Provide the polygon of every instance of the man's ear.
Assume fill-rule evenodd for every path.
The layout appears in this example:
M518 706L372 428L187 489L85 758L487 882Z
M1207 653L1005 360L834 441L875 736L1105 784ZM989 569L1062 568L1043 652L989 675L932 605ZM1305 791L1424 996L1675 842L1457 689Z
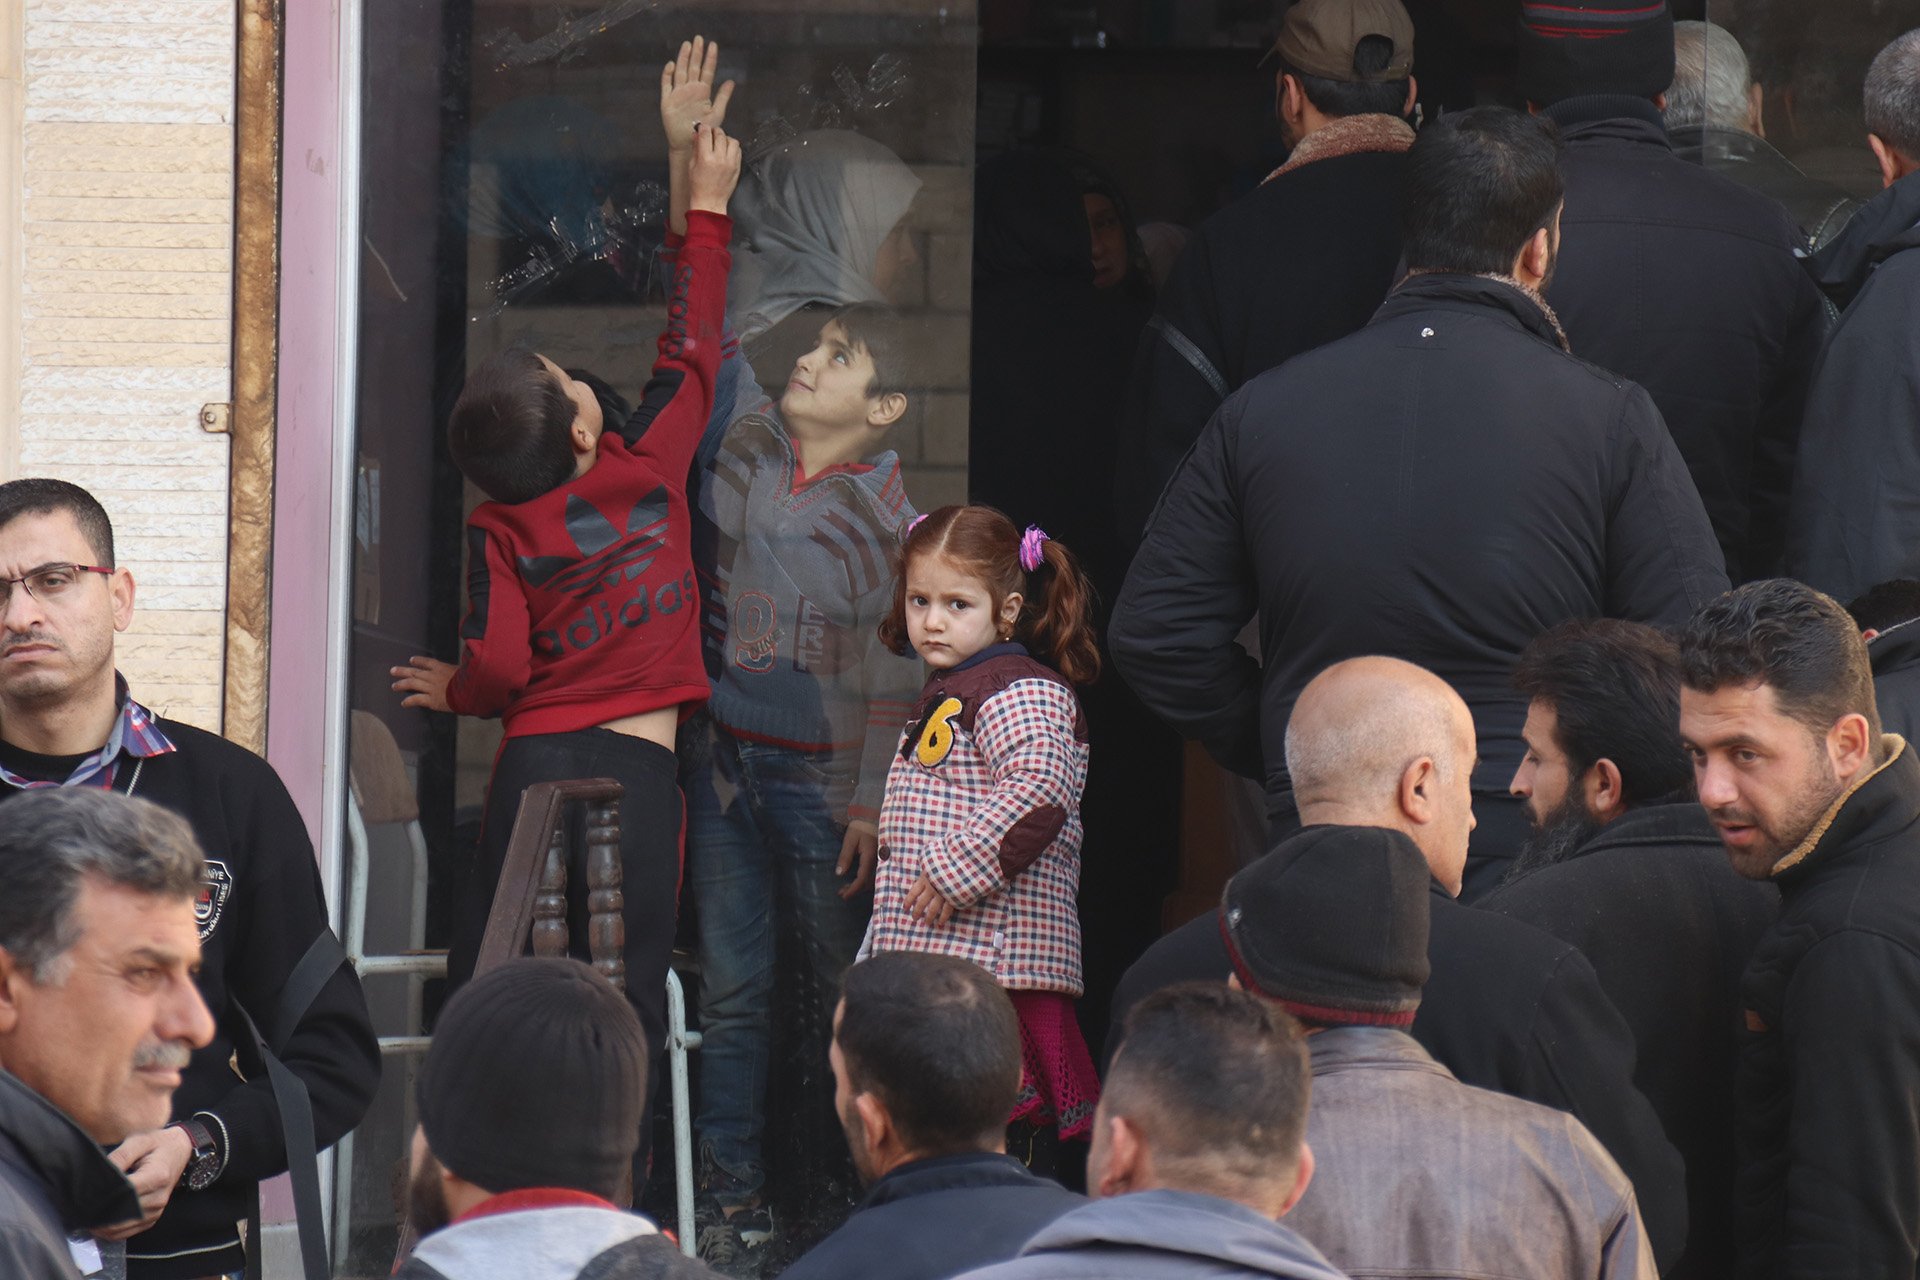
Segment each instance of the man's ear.
M1868 142L1879 166L1885 188L1891 187L1915 168L1893 146L1876 135L1869 133Z
M1626 806L1622 775L1616 763L1609 759L1603 758L1590 767L1582 779L1585 806L1590 816L1604 824L1612 821L1625 811Z
M899 421L908 408L908 398L904 393L892 392L869 399L868 427L879 429L890 427Z
M1147 1159L1145 1143L1138 1129L1125 1116L1111 1115L1106 1118L1109 1126L1107 1154L1108 1158L1097 1191L1099 1198L1109 1198L1146 1185Z
M1418 100L1418 84L1417 79L1410 74L1408 78L1409 86L1407 96L1403 105L1402 116L1407 117L1412 115Z
M1315 1159L1309 1144L1303 1139L1301 1146L1295 1184L1283 1203L1276 1217L1282 1217L1293 1209L1308 1188L1315 1170Z
M123 567L117 568L109 580L109 588L115 631L124 631L128 629L133 619L136 585L131 572Z
M1878 629L1868 628L1862 631L1863 642L1870 643L1881 633Z
M1842 781L1850 781L1871 764L1878 744L1874 742L1870 726L1865 716L1857 713L1851 713L1842 717L1831 726L1826 736L1826 746L1836 774Z
M20 1015L18 994L29 979L25 971L5 948L0 948L0 1035L9 1034L17 1027Z
M1433 821L1436 815L1435 802L1438 780L1437 765L1430 756L1422 756L1407 766L1400 778L1397 800L1402 814L1412 823L1423 826Z
M1545 279L1552 260L1553 228L1543 227L1535 232L1524 245L1516 261L1515 275L1522 283L1535 288Z
M855 1094L853 1101L856 1111L860 1118L865 1143L870 1151L878 1151L896 1139L892 1131L891 1117L883 1102L875 1095L869 1092Z
M1748 93L1749 109L1747 124L1747 130L1758 138L1765 140L1764 115L1765 92L1762 85L1756 81L1750 85Z
M1282 119L1296 118L1301 115L1304 95L1297 77L1284 72L1279 75L1276 99L1277 114Z

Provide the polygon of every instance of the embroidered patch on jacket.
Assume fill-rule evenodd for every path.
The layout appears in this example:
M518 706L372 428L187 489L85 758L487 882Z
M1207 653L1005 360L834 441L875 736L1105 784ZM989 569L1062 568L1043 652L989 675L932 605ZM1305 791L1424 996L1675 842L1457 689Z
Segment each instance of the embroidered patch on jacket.
M195 914L199 940L203 943L209 940L219 922L232 888L232 880L226 865L221 861L209 859L205 863L205 875L202 888L195 901Z
M952 750L956 730L953 722L961 713L964 705L959 698L949 696L941 701L929 714L920 727L915 739L915 757L921 765L931 769L942 763Z

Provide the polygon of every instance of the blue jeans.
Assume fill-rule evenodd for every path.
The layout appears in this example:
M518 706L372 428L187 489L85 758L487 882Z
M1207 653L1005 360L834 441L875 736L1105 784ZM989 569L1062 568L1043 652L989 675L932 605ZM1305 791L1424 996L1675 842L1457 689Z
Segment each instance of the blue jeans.
M863 939L871 908L871 891L843 900L838 892L848 881L834 873L846 832L846 812L856 781L849 761L835 762L829 754L743 741L716 727L709 733L710 759L702 763L695 752L686 780L689 872L700 921L700 1111L695 1123L712 1190L727 1200L743 1200L758 1191L766 1178L761 1145L767 1110L777 934L784 928L798 935L806 973L782 976L780 999L823 998L825 1016L804 1021L824 1026L836 1001L839 982ZM824 1040L801 1051L821 1055L812 1077L828 1079Z

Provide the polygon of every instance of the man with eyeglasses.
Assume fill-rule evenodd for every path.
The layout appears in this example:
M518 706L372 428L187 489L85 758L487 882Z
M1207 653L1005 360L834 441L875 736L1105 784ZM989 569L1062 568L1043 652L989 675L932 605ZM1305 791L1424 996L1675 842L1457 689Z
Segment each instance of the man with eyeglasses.
M142 1217L99 1234L126 1243L129 1280L189 1280L237 1272L245 1261L237 1223L252 1210L257 1183L290 1167L284 1114L297 1115L304 1093L317 1145L329 1145L360 1121L379 1082L379 1056L360 986L330 934L323 890L304 822L268 763L215 735L156 715L136 701L115 667L115 636L132 622L136 584L115 560L111 522L92 494L63 481L32 478L0 483L0 802L48 786L108 788L155 802L187 819L206 855L206 875L194 909L204 963L197 984L219 1027L211 1043L196 1051L175 1095L170 1125L126 1138L111 1154L139 1192Z

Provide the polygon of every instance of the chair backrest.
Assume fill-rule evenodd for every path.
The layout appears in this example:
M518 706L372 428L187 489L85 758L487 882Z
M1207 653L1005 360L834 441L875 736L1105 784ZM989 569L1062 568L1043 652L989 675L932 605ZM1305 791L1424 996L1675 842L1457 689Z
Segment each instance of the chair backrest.
M585 805L585 830L589 950L592 965L624 990L624 927L620 816L621 784L605 778L536 784L524 790L476 961L476 975L527 951L530 944L535 955L565 956L570 944L566 915L568 868L567 810L574 805Z
M396 741L385 723L370 712L355 709L351 714L349 752L349 780L354 799L361 811L363 821L370 825L400 824L416 821L419 815L417 795Z

